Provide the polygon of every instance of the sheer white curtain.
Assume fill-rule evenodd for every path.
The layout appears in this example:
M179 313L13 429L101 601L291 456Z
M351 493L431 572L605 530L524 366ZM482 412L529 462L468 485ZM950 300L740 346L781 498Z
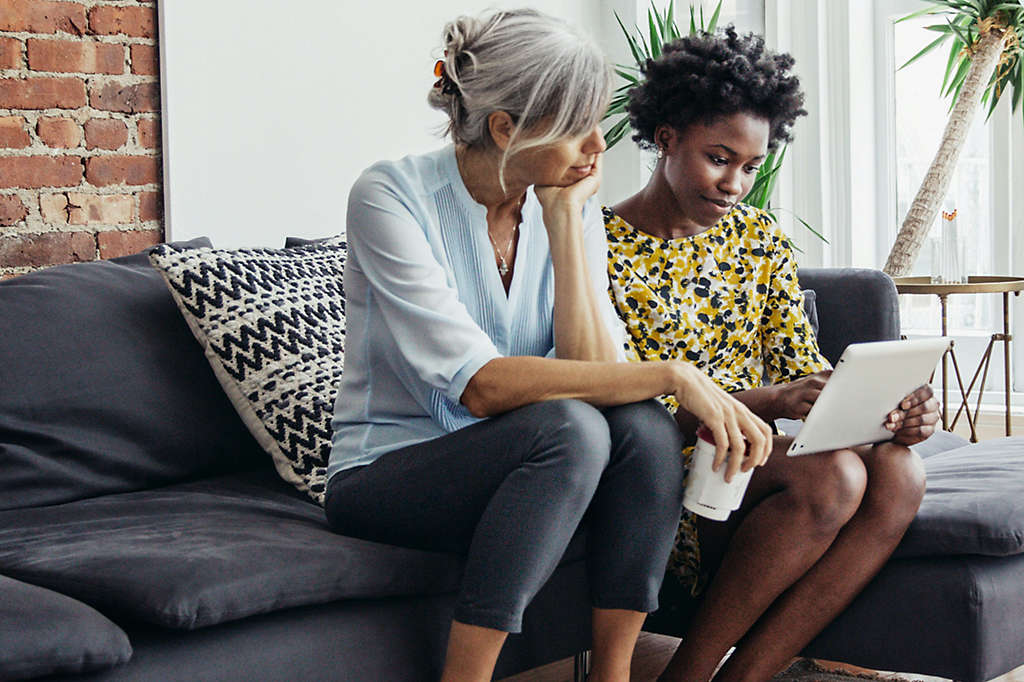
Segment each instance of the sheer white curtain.
M941 54L939 67L914 66L896 75L895 68L935 36L921 28L920 46L912 47L914 26L893 23L895 18L928 6L920 0L765 0L766 37L770 46L793 53L806 92L809 115L798 123L775 203L796 212L826 235L831 244L823 244L784 215L783 226L802 250L800 261L806 265L881 267L926 166L937 148L948 101L921 108L913 99L938 92L946 54ZM971 231L971 274L1024 275L1024 131L1019 112L1011 120L1009 102L1002 103L987 125L979 113L974 136L981 142L958 163L964 188L950 190L951 201L974 202L972 219L984 222ZM979 354L991 331L1002 323L998 296L993 296L971 309L967 305L951 320L966 356ZM1015 343L1013 365L1024 368L1024 297L1013 301ZM919 305L935 305L935 311L904 312L904 325L908 331L928 332L926 318L938 326L937 303L922 300ZM1016 370L1016 390L1024 390L1024 372ZM994 359L991 373L1001 381L1002 365ZM910 94L909 85L920 85L922 95ZM927 275L928 253L918 263ZM1024 405L1023 395L1015 403Z

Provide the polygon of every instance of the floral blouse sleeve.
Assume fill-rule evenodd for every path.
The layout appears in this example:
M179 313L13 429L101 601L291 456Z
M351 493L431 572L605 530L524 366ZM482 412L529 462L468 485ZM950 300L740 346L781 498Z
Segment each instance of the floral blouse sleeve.
M762 335L763 362L769 383L784 383L832 367L819 350L814 332L803 306L804 297L799 285L792 249L786 236L774 226L770 231L772 246L772 272L768 287L768 296L760 326Z

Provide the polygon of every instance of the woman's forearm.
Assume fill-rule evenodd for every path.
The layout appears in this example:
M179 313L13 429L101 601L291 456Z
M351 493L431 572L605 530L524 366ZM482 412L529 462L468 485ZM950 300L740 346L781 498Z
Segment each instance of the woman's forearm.
M643 400L657 396L676 393L679 389L686 371L682 363L663 362L633 363L598 362L552 359L536 357L500 357L487 362L471 379L461 397L461 401L473 415L480 417L493 416L525 405L548 400L574 398L599 406L619 405Z
M544 219L547 226L555 279L554 316L555 351L558 358L587 361L613 362L617 356L616 348L602 318L600 306L588 268L583 241L583 226L579 209L555 207L544 211Z

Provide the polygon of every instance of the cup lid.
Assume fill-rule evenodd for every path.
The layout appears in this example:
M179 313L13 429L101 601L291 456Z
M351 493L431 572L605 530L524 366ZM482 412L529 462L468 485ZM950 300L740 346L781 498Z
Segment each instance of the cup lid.
M714 435L710 429L705 424L701 424L698 429L696 435L699 439L703 440L715 446L716 442Z

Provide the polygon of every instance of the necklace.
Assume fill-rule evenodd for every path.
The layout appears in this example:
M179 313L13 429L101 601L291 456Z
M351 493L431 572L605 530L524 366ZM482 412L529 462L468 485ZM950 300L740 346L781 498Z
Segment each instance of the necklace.
M488 231L488 236L500 263L498 268L499 272L502 277L507 276L510 270L506 257L510 250L516 234L517 226L513 226L512 234L506 247L501 251Z

